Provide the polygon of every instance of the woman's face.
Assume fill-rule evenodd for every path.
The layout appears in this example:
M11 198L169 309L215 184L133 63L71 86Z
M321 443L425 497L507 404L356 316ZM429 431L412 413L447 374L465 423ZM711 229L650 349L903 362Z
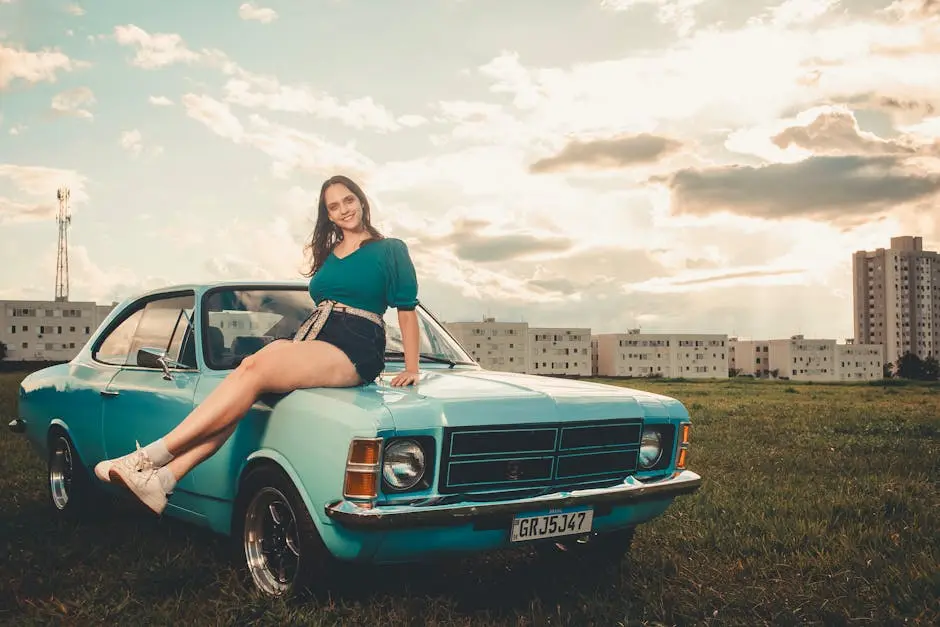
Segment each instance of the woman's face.
M363 211L362 205L356 195L344 185L337 183L328 187L325 192L325 200L329 219L340 228L347 231L355 230L361 227Z

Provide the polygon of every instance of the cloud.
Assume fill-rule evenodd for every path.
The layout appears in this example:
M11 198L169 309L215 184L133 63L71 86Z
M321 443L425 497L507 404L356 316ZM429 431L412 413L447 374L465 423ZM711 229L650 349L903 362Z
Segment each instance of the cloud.
M40 166L26 166L10 164L0 164L0 179L7 177L20 192L34 197L45 198L52 202L57 202L56 197L57 190L61 186L66 186L70 188L70 197L72 209L88 200L85 190L86 177L73 170L66 170Z
M87 87L78 87L58 93L54 96L51 103L52 110L58 114L88 119L93 119L93 113L81 107L97 103L95 97L91 89Z
M317 91L306 85L282 85L276 77L259 75L239 68L233 72L237 75L225 83L226 101L247 108L264 108L272 111L310 114L325 120L335 120L357 129L371 129L385 132L418 126L426 122L425 118L412 114L396 118L394 114L368 96L353 99L344 103L325 93Z
M254 20L266 24L271 22L278 18L278 14L273 9L256 7L253 3L243 3L239 8L239 17L244 20Z
M151 104L155 106L173 106L173 101L168 98L164 96L150 96L148 99Z
M117 42L122 45L135 47L137 51L132 63L139 67L147 69L155 69L178 63L191 63L199 59L200 55L188 48L180 35L173 33L148 33L136 25L129 24L116 26L114 32Z
M775 25L783 26L806 25L819 19L838 5L841 0L787 0L767 11L769 19Z
M693 28L695 24L694 12L696 7L706 0L601 0L601 8L617 11L624 11L645 5L654 5L657 9L657 18L664 24L673 25L681 36L687 35Z
M463 219L455 223L450 235L434 238L435 244L441 244L452 248L458 257L464 260L486 263L501 262L545 254L552 254L567 251L573 247L574 241L550 233L538 232L527 232L505 233L502 228L492 229L488 233L486 228L490 224L484 221Z
M73 4L66 5L65 11L71 15L76 16L81 16L85 15L85 11L82 7L77 4Z
M70 72L76 69L87 67L87 63L74 61L60 51L45 49L35 52L0 44L0 89L6 89L16 78L31 83L44 82L56 83L58 71Z
M373 163L353 147L333 144L317 135L272 122L256 114L249 116L247 129L231 111L229 105L204 95L186 94L180 99L188 116L202 123L219 136L240 144L248 145L260 150L272 158L272 172L275 176L284 177L296 170L311 172L322 175L338 170L345 171L354 176L362 176L374 167Z
M540 159L531 165L530 171L534 173L545 173L560 172L581 167L589 169L613 169L624 168L636 164L653 162L679 149L682 143L673 139L649 134L642 134L608 139L598 139L583 141L575 139L571 141L555 156Z
M722 211L765 219L804 218L823 220L839 224L854 225L895 209L900 205L928 199L940 190L940 176L895 156L854 156L815 156L796 163L749 166L726 166L711 168L681 170L664 179L672 194L672 211L676 214L706 215Z
M180 34L162 33L151 34L132 24L115 27L116 40L122 45L137 47L137 52L131 63L146 69L156 69L179 63L198 63L217 70L229 77L224 86L225 100L229 103L248 108L264 108L272 111L310 114L320 119L338 121L353 128L378 130L384 132L416 127L428 123L424 117L414 114L396 116L368 96L357 98L344 102L306 85L283 85L277 77L252 73L233 61L222 51L207 48L197 52L188 47Z
M800 285L805 281L804 268L786 268L780 269L763 267L751 269L739 269L735 271L701 272L690 272L667 278L657 278L631 285L630 292L654 292L658 293L700 291L720 287L755 285Z
M27 203L15 201L0 195L0 224L5 224L35 220L46 220L56 215L57 205L51 202L45 203Z
M915 134L904 134L885 140L874 133L861 130L854 112L844 105L823 105L801 112L794 117L780 120L763 126L738 130L730 134L725 145L729 150L744 154L752 154L769 161L792 162L814 155L875 155L882 154L940 156L940 149L931 141Z
M141 152L143 147L141 141L142 138L141 133L137 128L132 130L122 132L119 141L122 148L137 157Z
M820 111L813 121L805 125L791 126L772 137L770 141L783 150L792 145L819 154L893 154L900 153L913 154L918 149L903 140L885 140L872 133L861 131L855 117L851 111L834 109L829 111Z
M242 141L244 130L240 121L231 111L228 105L218 101L208 96L194 94L190 93L183 96L181 100L187 115L203 124L218 135L238 143Z

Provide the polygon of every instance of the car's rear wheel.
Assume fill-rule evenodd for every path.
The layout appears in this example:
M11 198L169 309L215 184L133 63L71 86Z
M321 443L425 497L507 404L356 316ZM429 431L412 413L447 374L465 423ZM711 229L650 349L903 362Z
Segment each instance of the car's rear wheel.
M63 429L54 429L49 433L48 440L47 479L47 490L51 504L57 514L66 517L86 516L93 511L98 503L97 494L69 435Z
M270 464L251 469L242 483L236 506L235 537L240 540L243 565L253 584L263 594L274 597L293 596L317 587L324 579L332 559L322 540L304 503L289 477L280 469Z

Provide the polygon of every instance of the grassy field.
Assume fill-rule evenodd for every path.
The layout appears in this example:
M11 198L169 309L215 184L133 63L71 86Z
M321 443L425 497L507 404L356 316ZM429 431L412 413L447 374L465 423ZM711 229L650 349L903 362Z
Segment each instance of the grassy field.
M663 518L639 529L632 553L615 572L549 571L524 548L442 564L344 571L328 595L301 604L265 601L252 596L234 568L226 540L182 524L157 520L122 505L107 519L84 525L61 524L50 518L44 490L44 465L23 442L4 428L0 432L0 624L154 624L591 625L729 624L921 625L940 624L940 482L940 386L826 385L743 381L711 383L632 381L636 387L672 395L684 402L695 417L691 468L704 475L704 487L695 495L681 498ZM0 418L4 427L15 412L15 390L22 375L0 373Z

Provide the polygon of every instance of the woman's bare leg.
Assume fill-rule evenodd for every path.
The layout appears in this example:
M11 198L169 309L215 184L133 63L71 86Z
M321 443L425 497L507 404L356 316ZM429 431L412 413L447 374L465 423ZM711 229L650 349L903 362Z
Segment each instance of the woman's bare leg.
M245 415L260 394L266 392L286 392L303 387L347 387L360 383L359 375L346 355L335 346L319 341L296 342L280 341L270 344L247 358L185 419L165 436L144 448L153 472L140 473L136 467L114 461L109 472L110 480L127 487L158 514L165 506L167 489L196 465L214 453L232 433L238 420ZM150 459L153 450L159 453Z
M178 425L161 439L174 457L223 431L247 413L260 394L267 392L285 392L304 387L341 387L359 384L359 376L348 357L337 348L324 342L314 341L295 343L283 339L267 345L256 353L249 356Z

